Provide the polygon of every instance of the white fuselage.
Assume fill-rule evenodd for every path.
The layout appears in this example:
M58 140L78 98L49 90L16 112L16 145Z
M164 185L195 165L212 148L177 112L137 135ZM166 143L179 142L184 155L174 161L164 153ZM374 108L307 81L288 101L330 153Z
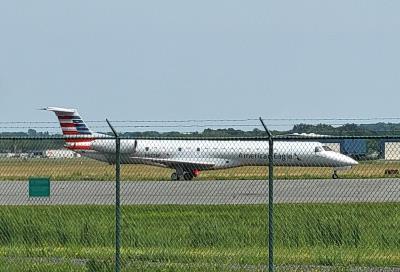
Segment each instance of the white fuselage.
M121 163L130 164L140 163L175 168L178 163L187 164L196 164L196 168L202 168L198 170L215 169L219 169L250 165L267 165L269 145L267 141L225 140L141 140L130 140L123 139L121 142ZM273 164L279 166L309 166L332 167L336 168L349 167L358 163L349 157L331 150L319 142L285 141L274 142L274 157ZM114 139L102 139L91 142L91 150L79 151L82 155L115 164L116 144Z

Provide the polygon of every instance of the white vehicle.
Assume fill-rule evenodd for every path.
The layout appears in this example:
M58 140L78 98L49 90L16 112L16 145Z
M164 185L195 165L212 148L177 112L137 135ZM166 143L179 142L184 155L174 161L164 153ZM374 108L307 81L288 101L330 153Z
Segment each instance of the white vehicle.
M269 148L268 141L246 140L159 140L137 139L121 139L121 164L145 164L176 169L171 176L171 180L190 180L199 175L200 171L252 165L268 165L268 152ZM349 157L333 151L327 146L315 141L280 141L274 143L274 165L281 166L326 167L333 167L332 179L338 178L337 170L349 169L358 162ZM55 112L60 122L63 134L67 136L78 136L74 138L65 138L66 148L76 152L83 156L113 164L115 160L116 146L114 139L107 139L107 135L92 132L86 125L76 110L53 107L43 109ZM96 139L101 137L104 139Z

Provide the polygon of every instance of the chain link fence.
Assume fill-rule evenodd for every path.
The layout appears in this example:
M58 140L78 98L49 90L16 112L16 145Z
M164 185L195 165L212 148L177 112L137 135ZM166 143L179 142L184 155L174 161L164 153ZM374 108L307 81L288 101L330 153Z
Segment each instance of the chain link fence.
M302 137L295 139L288 137L275 137L274 144L290 140L294 151L304 154L309 154L313 152L318 162L312 167L275 167L274 175L275 191L275 232L276 242L274 250L277 257L276 264L285 267L301 264L315 264L321 267L338 267L344 270L381 271L399 271L400 245L399 241L400 207L399 201L400 197L399 163L398 159L392 159L400 154L400 145L392 144L398 142L397 138L380 137L361 137L320 137L314 140L320 144L315 145L311 139ZM338 163L335 167L324 167ZM337 162L329 162L335 157ZM356 160L353 164L349 158Z
M0 271L116 271L224 271L268 271L269 246L273 245L274 266L277 271L373 271L377 270L398 271L400 267L400 137L287 137L277 136L273 138L273 156L269 156L269 138L119 138L84 137L0 138L0 205ZM273 160L274 206L268 206L268 163ZM50 195L43 195L43 184L35 184L34 180L50 180ZM273 233L269 232L269 215L272 210L273 217ZM115 165L120 157L120 168Z

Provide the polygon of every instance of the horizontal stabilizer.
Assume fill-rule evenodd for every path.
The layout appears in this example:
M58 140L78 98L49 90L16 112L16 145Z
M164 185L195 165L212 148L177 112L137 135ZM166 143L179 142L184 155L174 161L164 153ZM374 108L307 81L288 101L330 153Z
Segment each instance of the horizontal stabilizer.
M70 114L77 113L77 110L75 109L71 109L56 107L48 107L40 109L43 110L55 112L60 114L64 113L66 114Z

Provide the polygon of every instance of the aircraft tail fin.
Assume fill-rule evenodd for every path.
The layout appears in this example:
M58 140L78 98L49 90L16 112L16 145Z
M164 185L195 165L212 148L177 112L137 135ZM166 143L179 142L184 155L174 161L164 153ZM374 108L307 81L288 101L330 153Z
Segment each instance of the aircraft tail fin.
M65 147L71 150L79 152L80 151L91 150L91 145L98 133L93 133L87 126L80 116L76 109L70 109L54 107L48 107L41 110L51 111L55 113L58 118L62 130L63 136L71 136L65 139ZM72 137L76 135L76 138Z
M54 112L58 118L62 131L63 135L70 136L70 135L83 136L89 136L94 134L87 126L80 116L76 109L70 109L54 107L47 107L42 110L50 111Z

